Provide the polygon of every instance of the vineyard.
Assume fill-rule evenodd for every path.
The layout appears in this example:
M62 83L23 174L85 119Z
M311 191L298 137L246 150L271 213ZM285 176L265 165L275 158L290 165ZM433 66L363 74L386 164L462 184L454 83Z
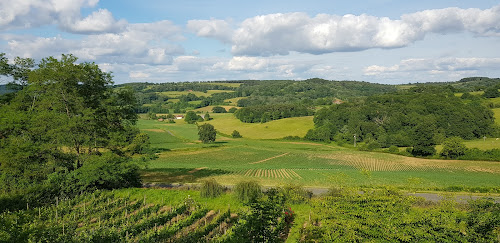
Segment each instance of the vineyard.
M80 196L70 200L56 200L55 204L51 206L30 209L28 204L26 210L14 212L7 212L0 215L0 242L196 242L200 241L219 242L231 242L238 237L237 232L246 227L245 217L241 217L241 213L232 213L230 205L225 206L225 209L215 209L197 202L189 195L178 203L163 203L163 197L158 204L158 198L151 200L147 198L156 192L149 190L139 199L137 194L130 196L130 192L125 196L109 191ZM282 217L280 225L284 225ZM284 228L276 228L277 232Z
M361 194L354 188L332 188L326 196L310 198L305 190L299 187L287 187L267 190L266 196L251 203L238 203L234 193L225 193L215 198L201 198L199 191L144 189L127 189L111 191L100 191L70 199L56 200L53 205L37 208L29 208L14 212L5 212L0 215L0 242L270 242L359 242L364 241L391 242L494 242L500 238L500 205L489 199L481 199L464 204L460 204L451 199L436 203L428 202L421 198L405 196L392 189L368 190Z

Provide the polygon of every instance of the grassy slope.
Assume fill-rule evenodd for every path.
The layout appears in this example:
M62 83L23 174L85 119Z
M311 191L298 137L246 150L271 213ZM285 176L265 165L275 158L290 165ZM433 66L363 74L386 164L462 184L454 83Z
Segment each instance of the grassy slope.
M259 139L271 139L282 138L286 136L298 136L303 137L309 129L312 129L314 125L312 116L306 117L299 117L277 120L265 123L244 123L234 117L234 115L229 113L210 115L215 119L207 122L215 126L214 127L219 131L226 134L230 134L235 130L239 131L242 136L246 138Z
M242 180L255 179L266 185L278 185L293 183L307 186L326 187L336 185L378 187L387 185L411 189L429 189L453 186L476 187L500 187L500 162L426 160L393 155L389 154L358 151L347 148L323 144L272 140L234 139L218 136L215 144L202 144L198 142L196 126L186 124L181 121L175 124L168 124L155 121L140 120L139 126L151 136L153 147L173 150L160 153L158 159L150 162L147 169L143 171L144 182L161 182L165 183L182 182L196 182L203 178L212 177L225 184L233 184ZM221 118L232 114L213 114L219 116L213 121L225 121ZM259 129L247 129L255 136L259 135ZM288 128L286 123L281 123L280 128ZM281 136L288 130L283 129Z

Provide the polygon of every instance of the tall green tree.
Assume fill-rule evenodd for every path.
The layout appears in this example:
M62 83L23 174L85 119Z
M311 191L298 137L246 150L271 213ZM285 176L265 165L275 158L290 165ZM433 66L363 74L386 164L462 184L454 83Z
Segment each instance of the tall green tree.
M54 183L55 188L65 185L65 179L70 173L75 178L98 172L104 165L115 166L109 173L117 172L116 176L108 176L99 183L103 188L107 188L106 181L113 185L131 185L124 183L115 183L109 180L119 181L123 179L116 168L124 166L130 161L125 154L141 151L147 144L147 137L136 135L140 132L133 126L138 118L135 112L135 98L132 90L125 88L113 89L111 74L104 72L94 63L77 63L77 58L72 55L64 55L59 59L51 57L42 59L35 67L31 60L15 59L15 66L5 67L5 55L0 55L0 67L4 76L11 76L15 79L27 81L7 104L0 106L0 191L6 193L22 192L31 188ZM127 165L130 173L121 174L138 178L137 167ZM88 173L75 172L84 167ZM97 160L101 166L92 166ZM122 158L115 161L116 156ZM110 153L115 155L102 156ZM77 180L85 181L83 177Z
M466 154L467 148L464 143L463 141L464 140L459 137L453 137L446 139L443 143L443 147L440 154L445 157L453 159Z
M216 131L213 125L207 123L198 127L198 131L199 139L204 143L211 143L215 141L216 137Z
M415 156L428 156L432 155L436 153L434 137L436 130L435 119L432 117L424 117L419 120L417 124L414 128L413 135L413 147L411 153Z

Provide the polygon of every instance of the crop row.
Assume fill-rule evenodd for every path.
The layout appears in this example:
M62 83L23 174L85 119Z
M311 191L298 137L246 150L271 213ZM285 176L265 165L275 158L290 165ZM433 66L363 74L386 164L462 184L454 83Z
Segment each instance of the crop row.
M109 195L95 195L83 196L71 200L61 201L52 206L43 208L35 208L13 212L7 212L0 215L0 221L4 224L0 228L0 233L7 241L16 242L32 241L65 242L69 241L84 242L100 241L109 242L140 242L177 241L181 239L190 239L218 237L223 229L224 233L231 220L231 214L229 210L225 212L216 212L203 207L188 198L177 206L146 203L146 197L142 200L123 198L115 198Z

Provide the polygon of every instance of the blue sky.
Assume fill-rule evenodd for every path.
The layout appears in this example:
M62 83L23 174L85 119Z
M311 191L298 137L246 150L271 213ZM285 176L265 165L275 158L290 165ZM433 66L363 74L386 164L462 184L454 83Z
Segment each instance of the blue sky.
M195 0L173 1L149 0L143 1L121 0L2 0L0 4L0 52L4 52L12 59L17 56L39 59L71 52L83 61L96 62L103 70L113 72L115 83L136 82L164 82L253 79L304 79L316 77L332 80L358 80L394 84L399 83L452 81L471 76L500 77L500 4L496 1L396 1L390 0L354 1L261 1Z

